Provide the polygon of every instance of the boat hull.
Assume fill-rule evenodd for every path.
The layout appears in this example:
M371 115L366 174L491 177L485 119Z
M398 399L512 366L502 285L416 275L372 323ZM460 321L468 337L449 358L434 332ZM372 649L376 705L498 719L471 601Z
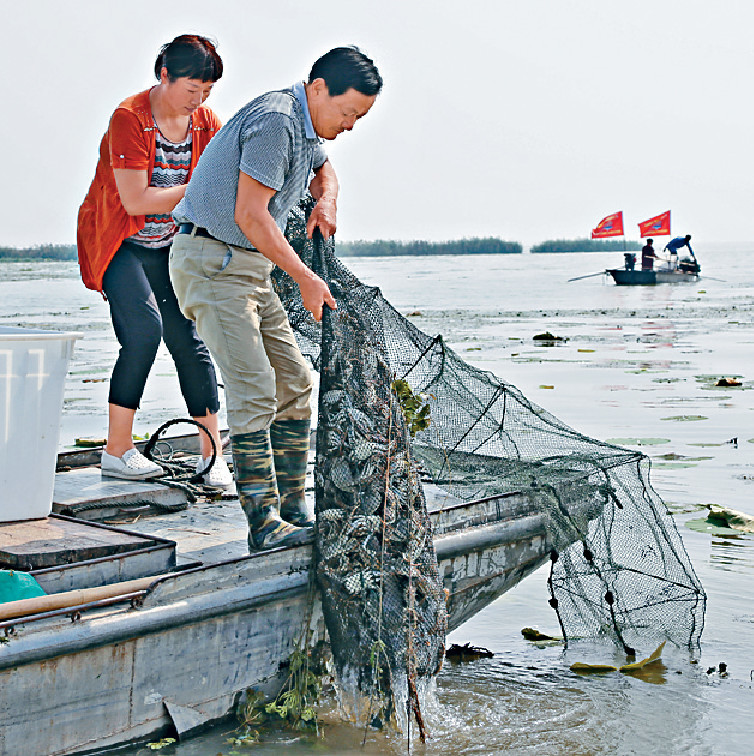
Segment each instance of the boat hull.
M176 733L185 735L231 714L241 694L250 687L274 696L281 682L280 664L289 658L306 623L314 628L314 640L326 638L318 597L311 583L311 545L267 552L191 569L161 577L136 602L64 612L42 619L23 618L4 624L12 633L0 648L0 753L52 756L85 752ZM432 516L439 567L448 596L449 629L456 628L546 561L550 552L542 518L531 495L514 493L465 504L436 504Z
M610 269L605 272L610 274L617 285L652 285L670 283L692 283L697 282L700 278L699 273L676 270L638 270Z

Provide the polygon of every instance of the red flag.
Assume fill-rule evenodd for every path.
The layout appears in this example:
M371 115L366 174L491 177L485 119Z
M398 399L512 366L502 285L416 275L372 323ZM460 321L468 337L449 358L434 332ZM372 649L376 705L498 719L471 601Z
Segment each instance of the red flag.
M597 226L592 231L591 238L596 239L624 235L623 222L623 215L621 210L603 218Z
M663 213L638 224L640 232L640 238L671 234L670 225L670 210Z

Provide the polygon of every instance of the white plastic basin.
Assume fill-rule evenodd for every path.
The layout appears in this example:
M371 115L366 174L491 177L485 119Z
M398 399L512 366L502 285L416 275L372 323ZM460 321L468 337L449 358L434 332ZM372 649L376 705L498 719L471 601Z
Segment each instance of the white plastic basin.
M81 333L59 332L0 326L0 522L44 518L51 513L55 470L66 372L76 339L82 337Z

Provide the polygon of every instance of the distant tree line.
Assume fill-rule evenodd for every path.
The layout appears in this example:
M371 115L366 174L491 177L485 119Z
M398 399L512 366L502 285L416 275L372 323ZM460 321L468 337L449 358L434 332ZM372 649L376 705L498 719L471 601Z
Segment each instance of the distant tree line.
M439 242L421 241L400 241L386 240L345 242L337 241L336 246L336 253L341 256L398 256L421 255L478 254L519 254L523 251L521 243L504 241L498 238L490 237L486 238L467 238L456 240Z
M21 261L40 260L77 260L77 247L73 245L48 244L31 247L22 248L8 247L0 247L0 259Z
M559 240L548 240L531 247L530 253L557 253L603 251L632 251L641 249L643 243L634 241L624 241L620 239L585 239Z
M337 253L342 256L399 256L422 255L477 254L519 254L523 251L521 243L505 241L494 237L482 238L469 238L441 242L380 240L372 241L337 242ZM641 250L642 242L613 239L594 240L585 238L569 240L549 240L533 246L530 253L563 253L568 252ZM21 261L40 260L77 260L77 249L75 245L47 244L30 247L0 247L0 259Z

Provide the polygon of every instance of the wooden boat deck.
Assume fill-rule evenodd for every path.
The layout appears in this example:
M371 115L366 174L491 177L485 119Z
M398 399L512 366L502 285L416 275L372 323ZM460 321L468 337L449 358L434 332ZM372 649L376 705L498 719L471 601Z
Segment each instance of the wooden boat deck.
M325 638L324 620L312 578L312 543L248 555L246 518L236 497L193 503L178 511L160 511L166 502L186 495L163 485L102 478L99 468L60 464L55 483L54 510L85 508L75 513L89 521L74 520L82 529L110 529L134 539L136 549L33 571L39 583L59 604L44 610L11 609L0 628L0 689L13 694L0 695L0 752L63 756L189 731L230 715L244 691L250 688L274 696L287 672L284 665L308 626L314 642ZM548 560L550 549L537 488L522 489L469 502L459 501L437 486L425 485L439 569L447 595L448 629L453 630ZM566 476L565 483L585 506L598 507L605 497L584 473ZM107 597L79 601L76 591L85 586L107 586ZM36 727L53 713L54 728ZM80 462L89 466L96 460L84 453ZM55 523L65 519L56 514L45 521ZM28 538L40 541L38 530ZM105 518L107 525L90 521Z
M174 541L178 568L197 563L210 564L248 555L246 518L236 496L225 494L221 499L188 504L186 495L183 491L150 481L132 481L103 477L98 467L82 467L56 473L53 500L53 512L60 514L73 514L76 518L107 523L142 535ZM461 502L435 486L426 486L425 493L430 514ZM313 511L313 485L310 466L307 496ZM165 511L183 504L187 507L176 511ZM477 525L481 522L478 517L466 525Z
M56 473L53 500L53 512L73 512L77 518L101 521L143 534L176 541L176 566L191 562L210 563L243 556L248 553L246 538L247 526L246 519L237 498L204 501L188 504L186 494L181 490L148 481L132 481L103 477L98 468L87 467ZM166 507L173 507L184 504L187 508L176 511L166 511Z

